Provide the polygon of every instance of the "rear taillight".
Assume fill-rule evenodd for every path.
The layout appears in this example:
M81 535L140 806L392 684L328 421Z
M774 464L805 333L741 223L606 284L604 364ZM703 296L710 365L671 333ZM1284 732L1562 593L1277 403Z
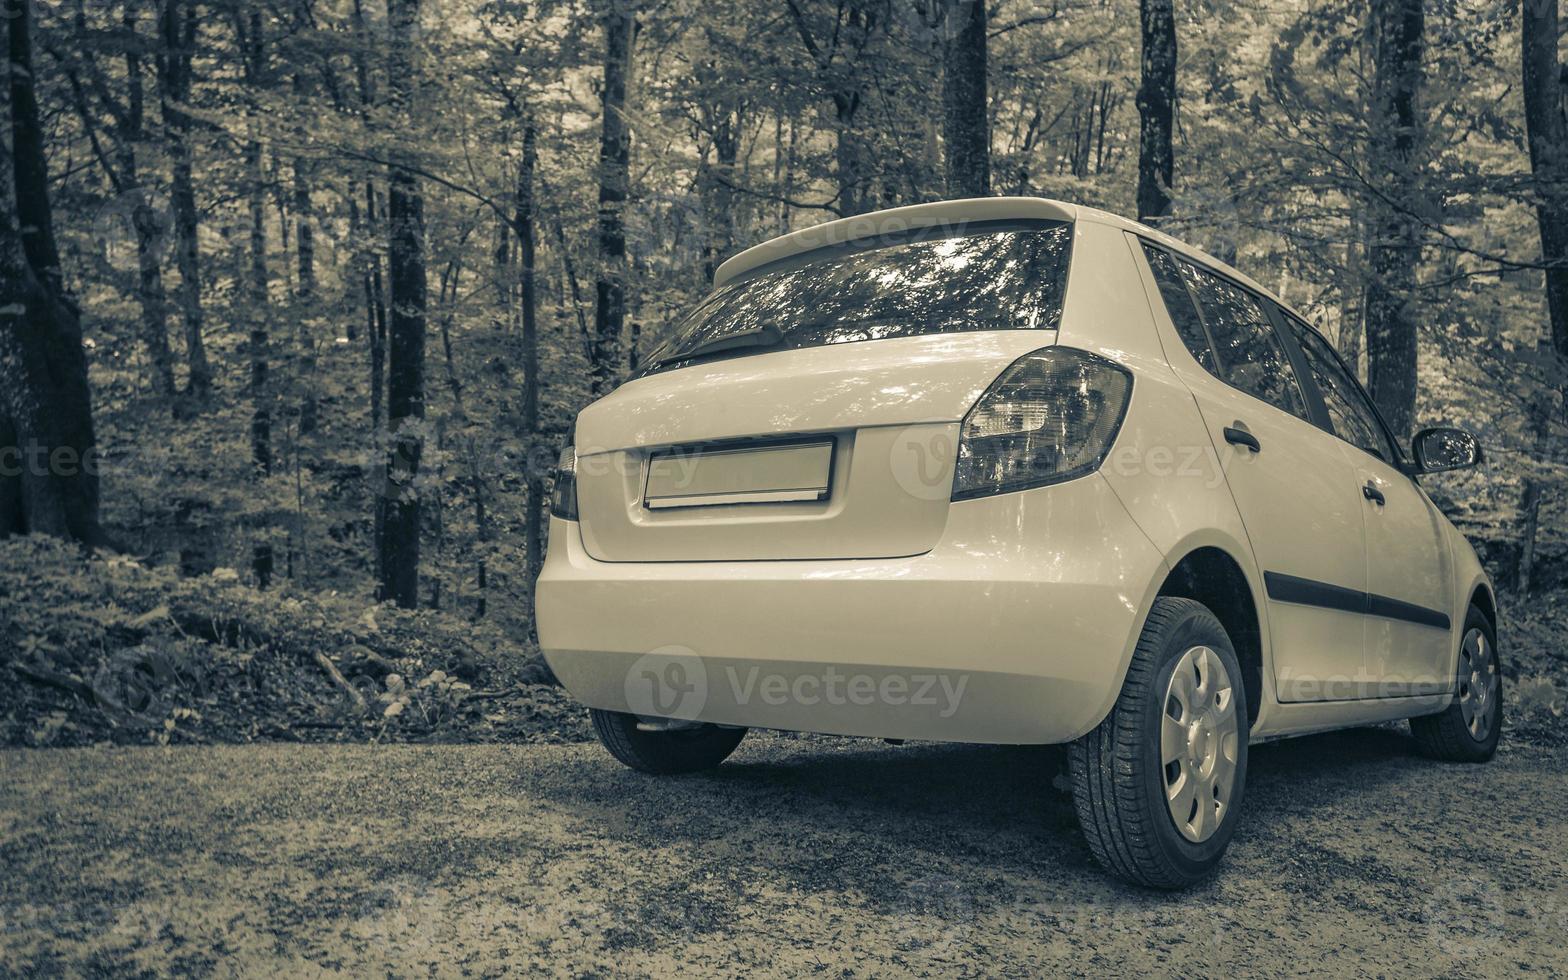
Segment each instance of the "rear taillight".
M975 403L962 422L952 499L961 500L1030 488L1068 480L1096 470L1110 451L1129 403L1133 379L1126 369L1100 356L1071 348L1051 347L1027 354L1010 365Z
M553 486L551 496L551 514L565 520L578 520L576 484L576 465L575 447L569 444L561 452L558 463L553 475Z

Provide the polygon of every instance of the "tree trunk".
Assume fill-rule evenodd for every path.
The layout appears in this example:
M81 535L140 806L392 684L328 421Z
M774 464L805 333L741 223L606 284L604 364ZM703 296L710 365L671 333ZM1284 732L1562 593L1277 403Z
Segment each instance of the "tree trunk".
M943 129L947 194L951 197L980 197L990 195L990 143L987 86L987 18L984 0L945 0L949 28L943 52Z
M36 96L31 37L32 3L28 0L5 0L5 20L9 25L7 49L11 67L9 74L15 181L16 216L28 262L47 289L57 297L64 297L63 278L50 209L45 144Z
M251 450L254 470L258 483L271 475L273 467L269 373L270 316L266 229L266 184L255 97L260 87L264 68L263 25L260 10L252 9L242 33L245 81L253 101L248 110L248 137L244 150L244 161L248 178L249 230L249 275L246 282L249 326L248 351L250 372L248 385L251 402ZM270 586L274 570L273 545L263 540L253 545L252 568L258 588L265 589Z
M1553 350L1561 357L1568 357L1568 121L1563 104L1568 95L1558 57L1558 13L1556 0L1525 0L1522 30L1523 87L1527 133L1543 259L1548 267L1544 276Z
M173 364L167 333L167 298L162 278L161 243L166 232L162 218L152 207L150 188L142 187L138 171L137 149L144 137L144 96L139 48L133 43L126 47L124 59L126 76L127 98L123 129L119 134L120 177L131 208L131 222L136 240L138 272L138 297L141 309L142 334L152 367L154 388L160 396L171 397L175 391ZM128 36L135 36L137 24L136 4L126 3L121 23Z
M599 265L597 273L592 391L596 394L607 393L618 380L621 362L620 348L626 305L626 253L624 211L629 189L629 133L625 114L627 87L631 70L635 24L634 15L625 3L606 4L604 17L605 51L603 70L602 119L599 174L597 236Z
M190 118L185 109L190 97L195 27L194 3L183 0L165 0L160 14L161 52L158 67L161 112L166 129L171 163L171 204L175 224L176 262L180 277L179 303L183 322L188 376L186 393L194 399L205 399L211 391L212 371L204 346L199 254L198 217L194 192Z
M1422 231L1416 218L1421 127L1417 105L1423 81L1422 61L1424 22L1423 0L1376 0L1372 6L1375 62L1371 112L1375 144L1370 148L1371 172L1382 184L1383 192L1372 197L1374 241L1369 254L1370 279L1366 302L1368 379L1371 394L1398 440L1407 439L1413 427L1417 378L1417 339L1414 297Z
M503 218L497 220L497 240L492 256L493 279L497 297L497 314L493 321L495 326L503 333L509 334L513 328L513 276L511 268L511 223Z
M317 359L310 323L315 314L316 289L314 237L312 223L312 202L309 185L309 178L302 160L296 157L293 168L293 201L296 225L297 267L296 318L300 365L297 382L300 389L299 422L299 436L309 436L317 429L318 409L315 391Z
M705 164L700 169L707 229L704 245L704 273L710 286L718 265L734 251L736 234L734 185L736 177L735 173L744 121L742 110L726 105L714 106L711 138L715 164L710 167ZM628 359L628 365L635 367L635 352Z
M311 325L317 314L314 226L310 168L304 157L296 156L292 162L292 207L295 215L297 272L295 316L299 364L295 380L299 398L298 436L305 437L314 433L318 423L316 385L317 354ZM308 104L311 96L311 85L303 68L295 68L292 78L292 93L300 106ZM294 8L294 29L302 33L310 29L310 0L296 0ZM307 133L302 130L297 135L302 144L308 142Z
M106 543L99 521L98 461L81 329L75 310L64 300L47 190L48 180L36 102L31 96L30 4L25 0L6 0L7 54L3 66L11 82L10 113L11 139L0 136L0 538L9 533L42 533L71 538L93 547ZM32 195L24 213L19 206L18 192ZM20 219L29 222L26 237Z
M541 386L536 309L534 172L537 160L537 133L532 117L525 120L523 152L517 179L515 229L518 247L519 302L521 307L524 382L522 416L525 443L529 446L529 457L526 465L525 550L532 613L532 597L543 559L544 460L540 456L539 399Z
M857 215L865 210L862 165L865 156L863 144L856 129L855 117L860 104L860 94L856 92L841 92L834 95L835 119L835 173L838 186L837 204L839 214L846 216Z
M1140 17L1142 42L1141 83L1136 97L1140 120L1139 163L1137 202L1139 220L1154 223L1169 212L1171 201L1169 191L1173 184L1173 155L1172 140L1177 90L1177 39L1172 0L1140 0Z
M1568 118L1565 114L1566 83L1558 58L1558 5L1556 0L1524 0L1521 36L1522 84L1526 127L1543 263L1550 338L1538 344L1540 362L1558 401L1554 412L1550 394L1543 392L1532 406L1535 451L1542 461L1550 455L1552 426L1568 408L1568 275ZM1521 545L1518 576L1521 595L1529 592L1542 492L1538 479L1526 479L1521 505Z
M1543 482L1532 475L1524 479L1518 515L1520 546L1516 576L1517 594L1527 596L1530 592L1536 555L1540 513L1544 492ZM1528 408L1532 441L1534 471L1549 459L1551 454L1555 393L1551 388L1542 385L1530 400ZM1557 357L1548 339L1544 338L1537 343L1537 362L1549 379Z
M367 333L370 349L370 375L371 430L379 444L384 416L386 321L385 296L379 249L366 245L363 250L365 264L363 279ZM352 22L359 44L354 59L360 102L367 112L374 105L374 93L366 54L370 46L361 0L354 0ZM365 185L366 209L362 234L356 241L363 242L376 241L381 220L374 179L368 176ZM377 506L375 538L379 543L381 509ZM381 575L378 565L376 578L379 583Z
M387 412L392 441L385 464L386 481L378 503L382 510L378 547L381 576L377 598L394 601L404 609L418 606L420 523L420 501L415 484L422 451L422 423L425 414L424 373L427 291L424 244L423 202L414 178L404 167L393 164L389 177L389 267L391 300ZM419 13L419 0L388 0L388 22L391 30L388 73L394 106L405 119L410 114L413 88L413 48Z
M381 258L377 249L369 249L367 257L367 268L365 276L366 307L370 349L370 374L372 431L379 434L383 427L385 418L387 319L385 284L383 279ZM379 217L379 206L374 181L367 181L366 192L368 234L372 239L376 239Z

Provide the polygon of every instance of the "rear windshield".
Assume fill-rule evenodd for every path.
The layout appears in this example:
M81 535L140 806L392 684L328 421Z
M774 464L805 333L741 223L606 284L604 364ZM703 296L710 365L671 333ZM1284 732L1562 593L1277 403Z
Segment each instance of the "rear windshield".
M668 338L649 355L641 374L727 357L853 342L955 332L1018 329L1053 330L1059 327L1068 269L1072 225L1053 221L1010 222L1001 229L936 238L863 241L844 247L815 251L716 290L676 325Z

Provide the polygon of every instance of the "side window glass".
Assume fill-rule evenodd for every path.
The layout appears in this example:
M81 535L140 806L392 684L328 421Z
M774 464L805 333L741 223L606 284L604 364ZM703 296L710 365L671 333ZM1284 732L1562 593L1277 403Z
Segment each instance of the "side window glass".
M1264 310L1251 294L1215 275L1180 261L1182 275L1192 286L1204 321L1215 344L1217 357L1230 384L1303 419L1310 419L1306 403L1289 359Z
M1343 367L1325 340L1305 325L1287 315L1286 319L1299 343L1309 368L1322 394L1333 427L1337 435L1356 446L1388 462L1393 462L1392 452L1372 411L1354 380Z
M1219 373L1209 339L1201 319L1178 269L1176 261L1166 250L1145 243L1144 250L1159 287L1166 308L1186 347L1205 369L1218 377Z

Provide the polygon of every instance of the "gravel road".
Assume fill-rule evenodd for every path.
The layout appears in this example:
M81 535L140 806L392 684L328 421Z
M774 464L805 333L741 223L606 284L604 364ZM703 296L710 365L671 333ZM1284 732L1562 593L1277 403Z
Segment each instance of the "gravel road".
M258 746L12 751L0 754L0 975L492 975L530 970L582 975L817 973L833 976L1051 974L1486 975L1568 972L1568 759L1548 749L1508 747L1490 766L1446 766L1416 758L1404 733L1380 728L1256 747L1242 828L1217 879L1180 897L1142 892L1112 882L1092 865L1056 776L1060 750L922 745L754 734L716 774L662 781L618 767L596 746Z

